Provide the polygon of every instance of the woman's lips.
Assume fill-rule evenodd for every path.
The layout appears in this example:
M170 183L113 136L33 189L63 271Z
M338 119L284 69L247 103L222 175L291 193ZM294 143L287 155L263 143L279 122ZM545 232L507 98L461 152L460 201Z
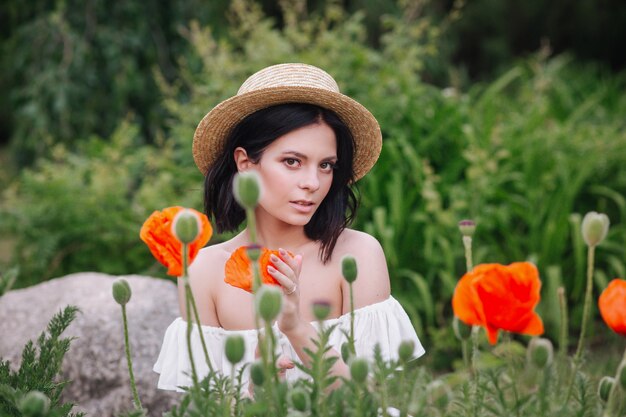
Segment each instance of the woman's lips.
M309 213L313 211L314 209L315 204L311 203L292 202L288 203L295 209L300 212L303 213Z

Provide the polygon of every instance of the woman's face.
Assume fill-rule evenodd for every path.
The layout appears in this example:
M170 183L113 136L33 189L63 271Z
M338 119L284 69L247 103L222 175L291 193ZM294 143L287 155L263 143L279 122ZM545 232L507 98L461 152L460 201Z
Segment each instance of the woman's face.
M326 123L322 122L300 128L278 138L264 150L258 163L254 166L261 179L263 189L257 210L259 216L267 214L287 224L303 226L308 223L328 193L333 179L333 169L337 162L337 149L335 133Z

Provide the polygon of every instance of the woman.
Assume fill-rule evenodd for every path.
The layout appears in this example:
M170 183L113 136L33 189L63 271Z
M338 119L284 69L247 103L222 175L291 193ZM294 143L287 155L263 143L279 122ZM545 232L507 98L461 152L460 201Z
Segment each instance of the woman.
M354 294L356 351L358 356L371 357L375 343L380 345L384 358L395 358L399 342L409 339L415 343L414 357L420 357L424 351L406 314L390 293L389 277L384 254L380 245L371 235L346 228L355 214L358 202L350 186L368 172L377 160L383 143L377 120L361 104L340 93L333 78L319 68L302 64L282 64L266 68L252 75L242 86L237 95L219 104L202 119L195 133L193 149L195 162L205 176L205 208L219 232L236 230L245 218L244 212L233 199L231 184L235 172L256 171L261 181L262 193L255 212L257 223L257 243L264 247L279 250L279 256L272 257L267 273L279 282L284 292L284 307L276 325L283 354L278 363L289 380L303 376L293 361L309 362L304 348L313 348L312 339L316 334L311 306L316 301L327 301L331 307L329 324L338 323L330 342L333 348L329 354L335 355L346 338L341 329L348 330L350 323L349 285L341 276L341 258L348 253L356 258L359 274L353 285ZM203 248L189 270L190 284L196 300L213 367L229 375L230 367L223 351L224 340L230 334L242 334L247 343L246 356L240 366L253 360L257 341L252 295L225 282L225 265L236 250L251 243L247 228L229 241ZM166 333L162 350L154 369L160 373L159 388L173 389L190 384L185 335L184 287L180 283L179 294L182 317L171 324ZM337 375L347 375L347 365L339 358L331 371ZM197 335L192 342L195 358L204 358ZM205 363L197 363L198 371L202 376L209 370Z

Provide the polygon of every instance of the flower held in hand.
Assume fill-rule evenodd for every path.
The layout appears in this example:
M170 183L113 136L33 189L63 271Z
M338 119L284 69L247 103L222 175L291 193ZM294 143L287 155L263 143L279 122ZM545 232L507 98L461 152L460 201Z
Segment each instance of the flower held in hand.
M453 296L452 303L455 315L466 324L484 326L491 344L496 344L499 329L529 335L541 335L545 330L541 319L534 310L540 299L540 292L541 284L536 267L532 264L527 262L517 262L507 266L499 264L484 264L476 266L473 270L464 275L458 283Z
M182 257L182 244L175 236L172 230L172 227L175 216L185 208L178 206L164 208L161 212L157 211L153 212L144 223L140 232L140 237L147 245L154 257L161 263L168 268L167 274L173 276L181 276L183 272ZM188 209L200 219L200 232L196 238L192 242L188 244L188 266L194 260L201 248L205 246L210 239L212 234L212 228L206 216L192 209Z
M224 281L232 286L237 287L252 293L253 272L252 265L246 253L247 247L243 246L235 250L225 264L225 276ZM262 248L259 263L262 284L280 285L278 281L271 276L267 270L268 265L276 266L270 260L270 255L274 255L280 257L278 251Z

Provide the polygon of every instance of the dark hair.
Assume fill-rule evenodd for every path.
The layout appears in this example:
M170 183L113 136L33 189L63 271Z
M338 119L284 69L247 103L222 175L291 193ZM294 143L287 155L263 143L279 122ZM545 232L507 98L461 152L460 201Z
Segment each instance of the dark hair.
M232 181L237 169L234 159L234 152L237 147L244 147L249 158L255 163L259 161L265 148L278 138L292 131L309 125L325 122L334 132L336 137L338 162L333 174L333 179L329 192L309 222L304 227L305 235L310 239L321 242L320 257L324 264L330 259L339 235L353 221L358 205L357 196L349 184L353 182L354 176L353 166L354 140L349 129L334 112L311 104L289 103L274 106L259 110L248 116L235 127L227 138L224 150L209 168L205 180L205 211L208 216L213 218L217 233L236 230L245 218L245 213L235 200L232 191Z

